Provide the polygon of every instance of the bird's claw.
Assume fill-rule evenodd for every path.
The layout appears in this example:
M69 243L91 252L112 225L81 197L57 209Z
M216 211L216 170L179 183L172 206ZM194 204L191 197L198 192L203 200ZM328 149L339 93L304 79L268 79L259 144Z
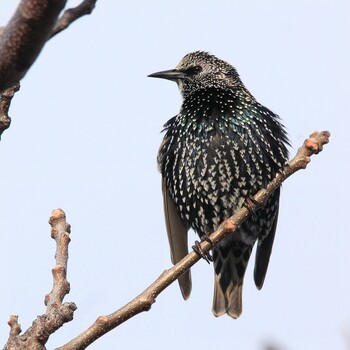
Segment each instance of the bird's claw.
M243 204L244 207L248 209L248 210L252 215L256 220L257 218L257 214L256 216L255 208L259 203L251 196L249 196L245 201Z
M205 241L209 243L210 243L211 246L215 246L214 245L208 234L205 234L201 236L201 242Z
M196 240L195 243L196 244L192 246L192 249L200 256L209 264L210 264L213 260L212 256L209 251L205 253L202 249L199 241ZM201 242L205 241L209 243L213 246L213 242L211 240L208 236L204 234L204 235L201 236Z

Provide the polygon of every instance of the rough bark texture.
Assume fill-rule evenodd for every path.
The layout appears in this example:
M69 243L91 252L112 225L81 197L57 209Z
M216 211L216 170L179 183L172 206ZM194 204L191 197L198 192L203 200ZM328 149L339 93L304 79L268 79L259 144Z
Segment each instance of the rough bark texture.
M20 88L20 84L18 83L3 91L1 95L0 96L0 139L3 132L7 129L8 129L11 123L11 119L9 115L8 114L11 102L14 95L19 89Z
M2 31L0 38L0 92L18 83L24 76L38 56L44 45L50 37L59 15L64 8L67 0L22 0L15 13L7 25Z

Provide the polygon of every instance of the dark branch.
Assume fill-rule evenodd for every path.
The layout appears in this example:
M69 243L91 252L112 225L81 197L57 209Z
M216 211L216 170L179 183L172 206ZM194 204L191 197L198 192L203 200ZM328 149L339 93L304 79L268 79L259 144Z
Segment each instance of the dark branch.
M85 15L91 14L91 13L95 7L97 0L84 0L82 3L74 8L69 9L64 12L64 13L58 20L54 27L50 37L51 38L53 37L65 29L72 23L76 20Z
M83 0L81 4L74 8L69 9L65 11L61 18L57 19L66 4L66 0L22 0L15 13L5 28L0 28L0 92L2 91L0 103L0 139L2 134L10 125L11 120L8 115L8 111L12 97L19 88L19 82L25 75L38 56L46 42L51 38L66 28L73 22L84 15L90 14L94 8L97 0Z
M0 139L3 132L8 128L9 128L11 121L11 119L8 114L9 109L11 102L12 99L14 95L20 88L20 84L18 83L3 91L0 97Z
M7 89L21 80L25 75L38 56L51 34L58 17L66 4L66 0L22 0L15 13L7 25L3 30L0 37L0 91Z

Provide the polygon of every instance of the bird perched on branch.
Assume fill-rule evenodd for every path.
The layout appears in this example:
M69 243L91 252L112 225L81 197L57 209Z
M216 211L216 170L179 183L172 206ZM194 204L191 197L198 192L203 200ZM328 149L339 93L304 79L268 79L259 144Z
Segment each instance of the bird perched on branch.
M177 83L183 98L183 102L179 113L164 125L166 133L158 153L158 163L162 178L162 186L166 226L171 252L172 262L175 264L188 254L187 232L191 227L202 237L208 237L221 223L244 205L245 201L266 185L286 164L288 158L286 133L279 117L258 102L246 88L242 82L235 68L228 63L206 52L198 51L186 55L174 69L155 73L148 76L171 80ZM252 215L241 225L235 233L228 236L212 249L215 273L213 307L214 316L220 316L226 313L233 318L238 318L242 311L242 284L248 261L256 240L257 245L254 274L255 284L259 290L263 285L273 244L277 223L280 191L276 190L269 199L265 207ZM185 300L189 297L191 290L191 278L189 270L179 278L180 289Z

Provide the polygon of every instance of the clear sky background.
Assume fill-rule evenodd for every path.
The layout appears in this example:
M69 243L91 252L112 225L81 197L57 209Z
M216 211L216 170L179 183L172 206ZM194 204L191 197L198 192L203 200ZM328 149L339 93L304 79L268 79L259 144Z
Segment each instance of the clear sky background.
M74 320L50 337L48 349L62 345L88 327L99 315L111 313L136 296L171 264L163 217L160 177L156 165L156 156L162 137L162 125L178 112L182 100L175 83L146 78L149 73L174 67L186 53L196 50L206 50L233 64L247 87L259 101L280 115L289 132L293 155L311 131L328 129L332 133L331 142L319 156L313 157L308 169L293 176L283 186L279 223L273 252L264 288L257 292L252 277L252 259L246 275L243 293L243 315L236 321L226 316L216 319L211 312L213 285L213 267L201 260L193 269L193 291L189 300L184 303L176 282L162 293L150 312L140 314L94 343L90 349L199 349L208 348L248 350L261 349L268 343L280 344L282 350L317 349L346 349L345 333L350 333L350 290L349 157L350 79L349 66L350 4L349 0L241 1L131 1L99 0L92 15L81 19L48 43L25 78L11 105L12 126L3 135L0 146L1 173L0 220L0 277L2 286L0 296L0 337L2 345L6 342L9 329L6 323L10 313L18 314L23 331L45 310L43 302L45 294L51 290L55 245L47 222L52 209L63 208L72 227L68 276L72 290L65 300L77 302ZM7 23L19 1L0 0L0 25ZM190 234L190 244L197 238ZM80 1L68 1L71 6Z

